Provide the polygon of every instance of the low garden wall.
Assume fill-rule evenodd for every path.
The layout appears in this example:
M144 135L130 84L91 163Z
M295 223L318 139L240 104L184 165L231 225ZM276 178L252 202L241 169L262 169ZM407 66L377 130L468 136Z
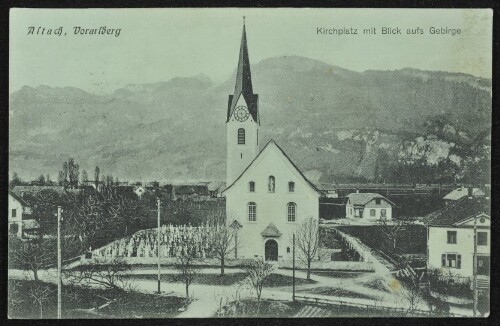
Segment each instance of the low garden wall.
M347 261L313 261L311 264L311 270L325 270L348 271L357 271L374 272L374 268L373 264L369 262ZM285 268L290 269L294 266L292 260L280 260L278 263L279 268ZM297 269L307 269L307 265L301 260L296 260L295 265Z

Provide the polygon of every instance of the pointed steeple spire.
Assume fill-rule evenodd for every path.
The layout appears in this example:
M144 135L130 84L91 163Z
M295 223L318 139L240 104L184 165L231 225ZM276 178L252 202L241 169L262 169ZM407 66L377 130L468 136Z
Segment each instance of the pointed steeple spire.
M234 97L238 97L240 93L249 94L253 94L251 76L250 65L248 51L246 32L245 25L245 16L244 18L242 35L240 47L239 59L235 86Z
M234 91L233 95L229 95L227 122L229 120L241 95L243 96L248 106L249 111L255 122L259 122L257 102L258 95L253 93L250 65L246 33L245 18L243 15L243 27L237 71Z

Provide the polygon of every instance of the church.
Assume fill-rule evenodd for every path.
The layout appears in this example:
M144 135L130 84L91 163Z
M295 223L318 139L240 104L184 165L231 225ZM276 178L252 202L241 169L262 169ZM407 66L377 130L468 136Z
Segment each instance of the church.
M253 91L245 25L244 23L243 28L234 93L229 95L226 122L227 159L226 182L227 187L222 194L226 197L226 209L227 223L239 229L238 238L238 258L246 259L255 258L264 258L270 261L292 259L292 237L295 229L306 219L312 218L319 222L319 199L322 193L314 184L310 182L274 140L270 140L259 151L259 129L261 122L259 112L259 97Z

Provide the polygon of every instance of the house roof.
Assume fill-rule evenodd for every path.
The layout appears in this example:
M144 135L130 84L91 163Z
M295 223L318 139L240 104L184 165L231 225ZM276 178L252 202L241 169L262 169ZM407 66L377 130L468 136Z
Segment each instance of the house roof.
M261 233L262 236L273 237L278 237L282 234L273 223L270 223Z
M174 186L175 190L175 194L178 195L190 195L194 194L201 195L209 195L209 193L207 185L176 185Z
M27 219L22 221L22 225L23 229L37 229L41 226L40 225L35 219Z
M311 187L314 191L321 195L323 194L312 182L307 179L307 178L293 162L278 144L272 139L262 148L262 149L259 153L252 161L235 180L233 183L224 189L223 193L224 192L231 188L242 176L259 157L265 150L271 144L272 144L278 148L283 155L293 167L300 175Z
M236 77L235 87L233 95L229 95L227 119L228 122L235 109L240 96L241 94L247 103L249 112L255 122L259 123L258 108L258 95L253 93L251 75L246 34L245 25L243 25L242 39L241 40L240 51Z
M374 199L379 198L383 199L388 202L393 206L396 206L393 202L381 195L376 193L352 193L347 196L348 197L351 204L356 205L365 205L369 202Z
M442 199L446 200L458 200L468 195L468 188L464 187L461 187L454 190L449 193ZM473 195L476 196L484 196L485 194L481 189L477 188L473 188Z
M17 193L24 192L36 193L40 192L44 190L49 190L57 192L59 194L64 194L65 192L65 188L66 187L57 185L47 186L40 186L32 185L30 186L14 186L13 191L13 192Z
M210 182L207 186L209 191L218 191L225 186L225 182L221 181L212 181L214 182Z
M475 197L471 199L465 197L445 206L439 210L428 215L423 218L424 223L430 226L453 226L479 215L484 214L490 216L490 205L489 201L481 197Z
M21 205L25 207L29 207L30 205L27 201L22 198L14 192L12 191L7 192L15 199L20 203L21 203Z
M230 227L239 229L240 228L243 226L236 220L234 220L230 225Z

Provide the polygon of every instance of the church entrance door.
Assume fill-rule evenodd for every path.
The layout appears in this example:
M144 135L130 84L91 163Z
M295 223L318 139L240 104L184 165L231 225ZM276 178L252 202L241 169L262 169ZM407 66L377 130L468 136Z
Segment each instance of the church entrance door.
M277 261L278 259L278 245L276 241L272 239L268 240L267 240L265 244L265 260L268 261Z

